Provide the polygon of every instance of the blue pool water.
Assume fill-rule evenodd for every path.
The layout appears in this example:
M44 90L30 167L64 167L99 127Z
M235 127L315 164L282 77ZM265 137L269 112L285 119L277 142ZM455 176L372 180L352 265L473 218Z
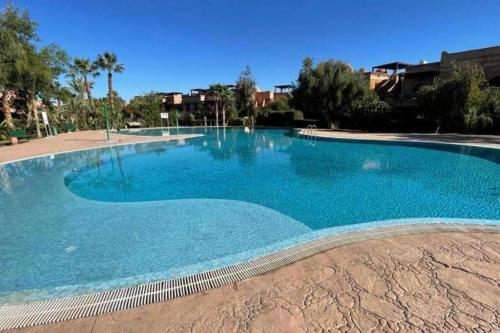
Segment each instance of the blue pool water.
M362 222L415 218L484 219L496 224L500 218L500 150L448 145L340 141L308 141L282 129L228 129L180 128L131 131L122 133L144 135L203 134L203 136L179 141L150 143L112 147L44 157L0 165L0 303L41 299L90 292L183 275L237 262L323 234L335 227L363 226Z

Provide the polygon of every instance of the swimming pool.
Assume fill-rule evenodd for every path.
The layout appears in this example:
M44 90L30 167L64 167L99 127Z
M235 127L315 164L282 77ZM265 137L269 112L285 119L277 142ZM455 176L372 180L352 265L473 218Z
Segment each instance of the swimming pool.
M481 219L486 223L498 224L500 217L500 150L440 144L361 142L334 140L309 141L299 137L289 130L278 129L202 128L180 128L125 131L121 134L164 135L195 133L205 136L185 140L128 145L54 155L0 165L0 303L13 303L86 293L181 276L238 262L338 230L367 226L366 222L393 220L379 224L404 223L398 219L419 218Z

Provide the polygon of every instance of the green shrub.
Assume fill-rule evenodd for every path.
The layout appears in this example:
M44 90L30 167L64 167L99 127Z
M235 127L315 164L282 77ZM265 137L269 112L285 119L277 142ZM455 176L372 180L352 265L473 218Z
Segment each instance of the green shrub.
M308 117L319 119L330 128L333 128L339 119L352 112L358 102L366 98L370 95L369 87L367 81L361 73L354 71L350 64L333 60L321 61L315 64L311 58L305 58L297 82L297 86L293 93L293 99L295 107L305 112Z
M351 116L354 126L360 129L373 130L386 130L390 129L393 110L391 106L386 102L375 99L368 99L358 104L351 113Z
M5 140L9 139L9 135L8 130L9 130L6 124L6 122L5 120L0 123L0 140Z
M494 122L500 112L500 94L497 87L489 87L483 69L480 65L464 62L462 63L451 63L451 77L447 79L436 79L433 84L423 87L417 94L417 102L419 109L421 115L434 123L436 132L443 131L474 131L494 128Z
M193 113L189 112L182 112L184 113L180 113L179 124L185 126L190 126L194 125L195 121L195 117Z
M162 101L160 94L154 92L150 92L139 96L134 97L125 107L124 110L127 115L129 115L130 120L135 121L142 121L145 127L160 127L160 116ZM170 118L171 125L174 121L175 123L175 118ZM173 115L170 113L169 117Z
M264 125L269 126L286 127L290 127L294 126L294 121L304 119L303 112L297 110L281 111L270 111L268 110L261 115L258 120L258 123Z
M236 117L230 119L229 124L231 126L243 126L245 125L245 121L244 118L240 118Z
M290 104L290 98L285 96L279 96L273 100L270 104L268 108L269 110L276 111L288 111L291 109Z

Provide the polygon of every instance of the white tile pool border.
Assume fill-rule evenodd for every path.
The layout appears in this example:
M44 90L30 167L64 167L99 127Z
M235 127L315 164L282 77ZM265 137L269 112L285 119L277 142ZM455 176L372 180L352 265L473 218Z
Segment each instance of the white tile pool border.
M433 222L429 223L392 225L375 229L359 230L333 234L325 237L304 242L294 246L240 263L188 276L166 280L103 292L28 303L0 305L0 330L21 328L98 315L164 301L192 294L233 283L272 271L324 251L340 246L354 243L365 240L386 238L394 236L436 232L485 232L500 233L500 224L478 224L477 220L470 220L472 224L466 224L467 220L457 223L443 223Z

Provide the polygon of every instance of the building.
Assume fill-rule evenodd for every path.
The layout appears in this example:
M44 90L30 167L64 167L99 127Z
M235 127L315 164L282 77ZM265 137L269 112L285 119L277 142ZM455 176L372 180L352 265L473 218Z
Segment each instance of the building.
M161 93L162 97L162 102L165 110L177 110L187 112L199 112L213 109L216 100L215 97L209 95L208 89L202 88L192 88L189 94L184 94L180 92L171 92ZM281 96L290 96L294 85L276 85L273 91L261 91L258 89L254 94L254 98L256 107L261 109L266 107L276 99ZM236 92L237 88L233 85L227 85L225 86Z
M255 102L255 106L260 109L264 108L268 106L274 101L275 97L275 95L273 91L256 91L254 95Z
M489 81L490 85L500 86L500 46L495 46L493 47L485 48L453 53L442 52L440 66L440 76L446 78L450 73L450 62L464 62L466 61L479 64L484 68L486 79Z
M274 86L274 97L275 99L281 97L279 96L287 97L291 97L292 95L293 90L295 87L295 86L290 84L287 84L283 85L278 85Z
M404 75L404 79L402 83L401 92L401 99L409 99L414 97L420 87L431 84L436 77L440 76L440 62L425 63L423 60L420 64L416 65L411 65L407 67Z
M183 94L180 92L168 92L163 94L162 100L165 110L178 110L182 109L182 100Z
M162 97L162 105L164 110L167 111L176 110L180 110L182 107L182 93L180 92L167 92L165 93L161 93Z
M381 83L389 79L389 75L385 69L376 69L378 70L373 70L370 72L362 72L363 75L368 79L369 83L370 90L375 90L378 86Z
M181 92L168 92L162 94L162 102L165 110L176 110L188 112L196 112L202 110L206 107L210 106L215 102L215 98L207 94L208 90L201 88L195 88L191 89L189 94L184 94Z
M413 104L416 94L420 87L431 84L436 77L446 78L450 76L452 62L468 62L480 64L484 69L486 77L490 85L496 86L500 87L500 46L485 48L452 53L442 51L440 61L429 63L422 61L418 64L410 64L399 62L394 62L382 65L374 66L371 72L362 73L368 78L370 89L374 91L384 100L392 104L400 106L409 106ZM388 71L393 71L389 75Z
M384 99L389 96L399 95L403 77L402 73L406 68L410 66L409 64L400 62L393 62L385 64L376 66L373 67L371 72L365 73L363 74L368 77L370 89L374 90L382 99Z
M199 88L191 89L190 94L182 95L182 111L189 112L197 112L211 107L216 101L215 97L208 95L208 89Z
M256 107L260 109L268 107L275 99L281 96L290 97L293 90L295 86L289 84L285 85L274 85L274 91L259 91L255 92L254 99L255 99Z

